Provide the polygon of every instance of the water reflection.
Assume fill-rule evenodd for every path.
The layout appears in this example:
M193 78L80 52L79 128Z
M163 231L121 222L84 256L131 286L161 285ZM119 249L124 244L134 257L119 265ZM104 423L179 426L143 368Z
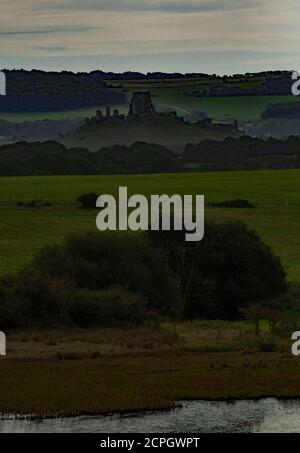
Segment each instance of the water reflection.
M29 421L9 419L0 421L0 432L74 432L114 433L121 432L125 433L146 432L174 433L179 432L202 433L207 432L211 433L216 432L300 432L300 400L279 401L273 397L256 401L243 400L232 402L209 402L205 401L183 402L182 407L169 412L151 413L128 416L114 416L82 417L37 421Z

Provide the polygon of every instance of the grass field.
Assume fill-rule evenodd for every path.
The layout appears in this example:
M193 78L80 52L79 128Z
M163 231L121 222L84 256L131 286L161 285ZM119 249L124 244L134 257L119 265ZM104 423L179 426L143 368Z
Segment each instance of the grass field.
M186 114L196 111L205 112L214 119L236 118L240 121L249 120L255 120L260 119L261 115L268 105L278 103L295 102L295 97L291 96L261 96L212 98L204 97L187 97L182 93L178 93L178 89L167 89L162 93L154 88L153 93L156 97L154 99L154 103L158 109L172 109L177 111L178 115L184 116Z
M196 111L205 112L211 117L215 119L236 118L240 121L247 120L257 120L268 105L278 103L296 102L298 97L292 96L260 96L238 97L219 97L215 98L186 96L186 93L190 93L194 91L199 91L211 85L223 83L219 80L192 79L187 81L178 80L152 81L123 81L121 84L122 88L126 90L129 98L130 98L133 91L142 90L150 91L153 97L153 102L158 110L176 110L179 115L184 116L192 113ZM261 84L263 80L257 79L241 83L236 82L234 85L243 88L253 87ZM120 81L110 82L116 88L120 87Z
M128 186L130 193L139 193L147 195L159 193L204 194L207 201L219 201L237 198L245 198L256 204L256 209L234 209L206 208L206 219L221 221L231 219L242 220L255 229L281 258L288 274L289 281L300 283L300 170L282 171L234 172L111 176L74 176L16 177L0 178L0 273L20 270L43 245L62 241L65 236L82 231L95 229L96 211L85 211L77 208L75 201L78 196L86 192L109 193L116 195L119 186ZM16 206L18 201L33 199L48 200L54 204L51 208L20 208Z
M43 112L21 113L6 113L0 112L0 119L13 122L35 121L44 119L55 120L81 118L94 116L95 112L98 107L90 107L81 109L53 112ZM116 108L122 113L127 113L128 107L123 105L118 107L117 105L113 107ZM105 109L105 106L100 106L99 108Z

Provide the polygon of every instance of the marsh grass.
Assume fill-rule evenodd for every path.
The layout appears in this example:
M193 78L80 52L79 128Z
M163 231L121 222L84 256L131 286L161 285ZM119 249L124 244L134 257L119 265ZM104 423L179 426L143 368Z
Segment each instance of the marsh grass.
M146 328L124 329L70 329L39 332L27 331L7 333L8 355L0 360L0 413L33 414L37 416L51 416L139 411L172 408L177 400L200 398L210 399L253 398L264 396L298 397L300 393L300 360L291 356L289 338L276 338L276 347L270 351L261 352L261 337L254 335L253 326L250 322L243 322L242 336L240 332L240 322L199 321L177 325L166 323L155 329Z
M184 342L184 337L174 330L172 325L165 324L162 328L151 329L142 327L133 329L113 329L109 328L95 329L70 329L43 331L29 331L12 332L7 334L8 342L10 346L10 356L13 357L41 358L53 356L62 359L66 358L71 360L74 352L78 357L75 359L88 358L96 351L101 355L122 354L126 353L168 349L180 347Z

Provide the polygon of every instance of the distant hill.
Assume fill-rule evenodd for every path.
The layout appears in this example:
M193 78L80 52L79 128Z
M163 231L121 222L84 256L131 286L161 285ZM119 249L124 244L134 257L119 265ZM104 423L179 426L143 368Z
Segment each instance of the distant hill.
M78 128L84 122L82 118L70 119L52 120L46 119L36 121L14 122L6 121L0 119L0 145L14 142L23 141L33 142L38 141L55 140L60 136Z
M102 123L89 123L82 126L66 135L60 141L67 147L85 147L92 151L96 151L103 147L118 145L124 145L129 146L136 142L142 142L157 143L175 151L181 151L186 143L197 143L203 140L208 139L223 140L226 136L237 137L241 134L233 130L222 128L215 130L204 129L197 123L186 122L177 117L172 117L144 118L128 118L120 121L112 119Z
M283 72L276 76L272 74L266 75L263 79L256 83L251 83L251 77L247 82L241 79L239 84L236 79L232 84L232 78L224 77L222 79L222 84L218 84L216 83L210 86L203 88L198 91L193 91L186 93L186 96L197 97L231 97L254 96L292 96L292 84L291 73L287 72Z
M105 105L121 105L127 103L127 98L125 94L117 90L109 88L104 80L96 77L92 74L76 74L69 72L63 72L59 73L53 72L15 70L9 71L5 70L7 82L7 96L0 96L0 112L41 112L60 111Z

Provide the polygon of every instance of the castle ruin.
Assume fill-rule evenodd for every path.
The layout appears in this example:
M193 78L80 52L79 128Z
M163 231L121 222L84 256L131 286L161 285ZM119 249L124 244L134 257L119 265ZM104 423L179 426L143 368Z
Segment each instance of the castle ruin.
M193 124L202 129L208 131L213 131L222 130L225 132L238 132L238 125L236 120L232 123L223 122L215 122L210 118L206 117L197 121L194 123L189 122L183 118L178 116L176 111L166 112L158 112L156 111L151 98L151 94L148 90L144 92L141 91L137 92L133 92L129 106L129 110L127 116L119 113L119 111L115 108L111 114L111 107L107 107L104 115L100 109L98 109L94 117L85 119L86 124L91 124L107 122L122 122L136 119L153 120L173 119L187 125Z
M150 92L134 92L132 96L132 97L129 108L129 116L135 116L150 117L155 115L155 109L151 99L151 95Z

